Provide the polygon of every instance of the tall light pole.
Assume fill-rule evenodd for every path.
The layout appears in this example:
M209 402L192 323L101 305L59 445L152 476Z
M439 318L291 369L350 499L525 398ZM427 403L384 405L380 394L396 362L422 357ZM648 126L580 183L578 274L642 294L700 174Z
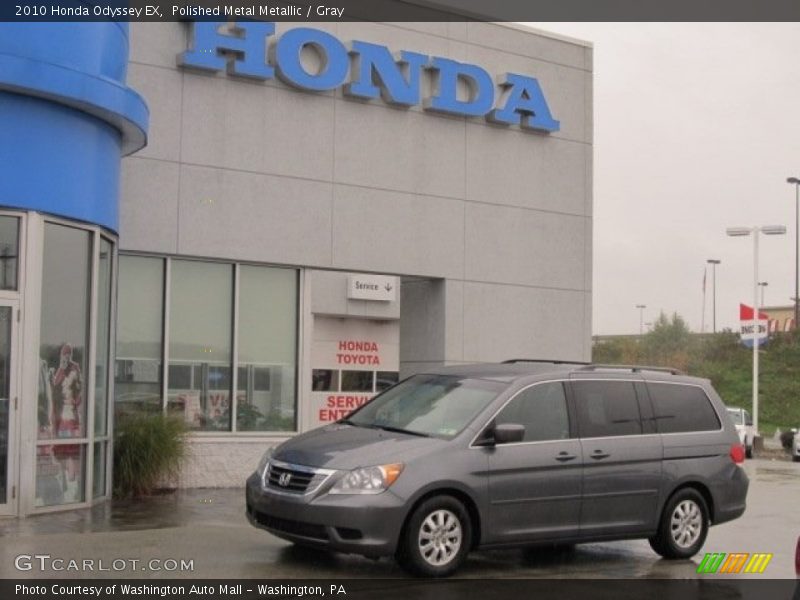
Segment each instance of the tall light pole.
M716 266L722 262L718 259L708 259L707 263L712 265L712 312L713 332L716 333Z
M765 289L768 285L768 282L764 281L765 282L758 282L758 285L761 289L761 303L760 301L761 306L765 306Z
M639 309L640 315L640 322L639 335L641 336L643 333L643 311L646 307L646 305L642 304L637 304L635 308Z
M796 177L788 177L787 183L795 185L796 197L796 237L795 248L796 252L795 271L795 289L794 324L795 330L800 330L800 290L798 289L800 276L800 178Z
M758 335L759 331L758 275L758 264L759 234L772 235L781 235L786 233L786 227L782 225L771 225L758 227L731 227L726 230L728 236L739 237L752 235L754 242L754 266L753 289L753 384L752 396L753 426L757 436L758 434L758 382L759 374Z

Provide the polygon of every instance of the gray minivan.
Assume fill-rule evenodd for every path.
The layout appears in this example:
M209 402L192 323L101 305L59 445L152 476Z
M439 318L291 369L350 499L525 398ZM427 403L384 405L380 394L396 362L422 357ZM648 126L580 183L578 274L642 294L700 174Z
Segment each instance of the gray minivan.
M745 453L723 403L707 380L684 376L675 370L533 361L511 361L503 364L448 367L410 377L388 389L340 421L299 435L268 451L246 484L246 513L251 523L289 541L373 557L394 555L406 570L422 576L447 576L463 563L470 549L647 538L655 551L667 558L689 558L703 546L709 526L735 519L744 512L749 479L741 467Z

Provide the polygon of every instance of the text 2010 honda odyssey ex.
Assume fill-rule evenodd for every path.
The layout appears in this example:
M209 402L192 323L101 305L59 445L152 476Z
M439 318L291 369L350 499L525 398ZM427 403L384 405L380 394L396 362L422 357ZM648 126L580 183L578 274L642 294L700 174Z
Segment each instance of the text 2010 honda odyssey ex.
M455 571L471 549L547 543L573 543L647 537L654 550L666 558L687 558L702 547L710 525L732 520L744 513L748 479L741 466L745 452L722 402L708 381L680 375L674 370L518 361L510 364L449 367L408 378L379 395L341 421L295 437L267 453L246 485L247 516L252 524L293 542L375 557L393 554L407 571L426 576L445 576Z

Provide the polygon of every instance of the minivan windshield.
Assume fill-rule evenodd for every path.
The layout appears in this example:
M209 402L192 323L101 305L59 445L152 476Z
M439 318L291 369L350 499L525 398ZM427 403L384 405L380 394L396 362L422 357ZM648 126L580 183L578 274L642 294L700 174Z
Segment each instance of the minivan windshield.
M456 376L434 375L427 374L414 376L390 388L341 421L356 426L377 428L424 436L451 438L456 435L505 388L504 384L492 381L464 378Z

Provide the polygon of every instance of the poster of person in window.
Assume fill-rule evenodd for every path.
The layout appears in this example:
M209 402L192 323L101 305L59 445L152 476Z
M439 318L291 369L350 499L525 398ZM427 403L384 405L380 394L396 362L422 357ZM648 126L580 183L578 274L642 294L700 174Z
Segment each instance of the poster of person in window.
M59 349L57 368L48 366L46 361L42 361L42 373L40 382L40 407L45 409L45 415L40 410L40 438L70 439L82 437L82 427L81 420L83 396L83 385L80 366L73 358L73 347L65 342ZM37 494L39 502L46 505L82 501L81 480L81 446L76 444L54 444L49 446L40 446L37 455ZM44 399L45 407L41 406Z

